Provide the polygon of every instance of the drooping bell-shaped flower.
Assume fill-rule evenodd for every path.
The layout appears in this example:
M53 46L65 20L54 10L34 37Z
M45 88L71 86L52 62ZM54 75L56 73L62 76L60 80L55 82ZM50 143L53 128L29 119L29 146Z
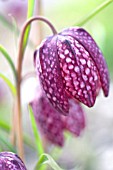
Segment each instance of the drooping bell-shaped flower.
M20 158L14 153L10 152L1 152L0 155L0 170L27 170L24 164Z
M70 111L68 116L65 116L59 113L49 102L47 98L43 95L44 96L41 96L39 100L36 99L32 102L31 103L36 121L38 127L47 140L59 146L63 146L64 142L64 134L63 136L64 130L66 130L72 133L77 136L79 136L81 132L84 128L85 126L85 122L84 113L79 103L70 99L69 102L70 107Z
M109 90L109 75L107 66L104 58L99 48L94 40L89 33L82 28L74 27L63 30L58 34L51 36L47 37L42 43L39 48L35 52L35 62L36 70L39 70L39 74L43 88L49 100L56 109L66 115L69 111L69 102L68 100L69 96L79 101L89 107L92 107L94 104L100 88L102 88L105 96L108 96ZM38 63L38 56L40 61Z
M70 109L69 114L70 115L66 116L61 115L63 123L64 123L64 129L67 130L75 135L79 136L81 132L85 127L85 114L79 102L75 101L71 99L69 101Z

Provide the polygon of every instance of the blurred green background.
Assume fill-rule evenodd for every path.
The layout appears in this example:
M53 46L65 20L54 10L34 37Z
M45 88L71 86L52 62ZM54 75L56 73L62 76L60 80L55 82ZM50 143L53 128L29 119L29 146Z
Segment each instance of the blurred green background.
M110 93L109 97L105 99L101 93L98 98L94 107L90 109L83 106L86 113L86 122L87 122L85 131L80 138L74 138L72 137L67 140L65 146L61 151L57 151L60 156L58 161L63 168L78 170L113 170L113 103L113 86L112 82L113 72L113 61L112 57L113 53L113 3L112 3L99 13L83 26L93 37L101 49L106 59L110 73L111 84L110 89ZM76 26L76 23L84 17L101 4L105 0L59 0L42 0L42 15L48 18L54 25L59 32L62 29L67 27ZM17 59L17 47L18 37L15 32L18 29L10 29L9 24L7 27L5 20L3 19L3 15L7 21L12 25L12 20L9 14L12 14L16 20L17 25L20 30L23 24L26 19L27 9L27 0L0 0L0 11L2 18L0 16L0 44L4 45L5 49L6 47L16 65ZM0 84L1 84L0 89L3 93L3 94L0 93L0 133L0 138L3 138L0 141L0 150L8 150L12 149L10 142L10 137L9 128L11 125L11 118L13 106L13 100L12 96L7 87L1 79ZM22 85L22 99L23 119L23 123L24 131L27 136L29 140L29 145L25 143L26 162L28 170L32 170L33 166L36 162L37 158L36 152L34 146L34 140L28 113L26 107L28 101L33 90L30 85L26 84ZM23 67L23 75L30 71L34 71L33 62L33 54L34 48L29 45L26 51L25 56ZM0 53L0 72L4 73L13 83L13 78L12 73L6 61L4 61L3 57ZM37 45L38 35L38 25L34 23L30 35L30 39L34 44L35 47ZM48 27L44 24L42 24L43 38L51 33ZM37 13L37 2L35 8L35 16Z

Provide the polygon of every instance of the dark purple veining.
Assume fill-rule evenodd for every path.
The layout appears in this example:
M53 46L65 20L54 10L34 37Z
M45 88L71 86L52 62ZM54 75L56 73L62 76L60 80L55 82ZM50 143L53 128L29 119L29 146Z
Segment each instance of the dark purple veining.
M36 69L39 74L43 88L49 100L54 107L65 115L69 112L69 102L68 100L69 96L74 99L75 99L89 107L92 107L94 104L99 91L102 86L102 88L105 96L108 96L109 90L109 75L107 66L104 58L99 48L94 40L88 32L81 28L69 28L64 30L56 35L47 37L43 42L40 47L36 50L39 56L36 55L35 51L35 63ZM40 61L40 65L37 61L38 56Z
M35 99L31 104L33 110L37 125L42 133L48 141L49 141L54 144L59 146L63 146L64 144L64 136L63 134L65 130L66 130L72 133L77 136L79 136L82 130L84 129L85 125L84 111L83 110L78 102L71 99L69 101L70 111L68 116L65 116L63 115L59 112L51 105L46 97L46 96L43 95L39 100Z
M24 164L20 158L14 153L10 152L1 152L0 155L0 170L27 170Z

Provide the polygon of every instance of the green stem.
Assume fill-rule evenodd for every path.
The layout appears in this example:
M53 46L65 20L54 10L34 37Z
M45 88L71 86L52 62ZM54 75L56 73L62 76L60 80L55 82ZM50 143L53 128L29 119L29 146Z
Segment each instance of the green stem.
M89 20L101 11L111 3L113 2L113 0L108 0L104 2L95 9L90 13L88 15L84 17L80 20L73 25L81 26L88 22Z
M33 16L34 8L35 0L28 0L28 6L27 15L27 19L28 19ZM24 41L23 50L23 52L27 44L30 31L30 24L26 30L24 37Z
M30 105L28 107L30 115L31 122L34 135L36 143L37 149L37 154L40 155L44 153L43 145L39 134L38 131L36 123L32 109Z
M17 73L13 62L10 56L7 52L5 48L1 45L0 46L0 51L4 56L5 58L8 62L12 70L14 75L15 81L17 80Z
M28 0L28 7L27 18L31 18L29 17L33 16L34 9L35 1L36 0Z

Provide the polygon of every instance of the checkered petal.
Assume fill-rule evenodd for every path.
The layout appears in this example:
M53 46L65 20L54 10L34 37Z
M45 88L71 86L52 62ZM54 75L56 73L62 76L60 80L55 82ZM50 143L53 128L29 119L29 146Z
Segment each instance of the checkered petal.
M69 105L67 96L65 92L61 75L59 62L58 57L57 48L56 46L57 36L53 37L49 37L38 50L40 62L40 66L39 70L41 82L44 90L49 100L56 109L61 112L66 116L69 110Z
M70 103L70 110L69 115L63 118L64 123L65 125L65 129L69 131L75 135L79 136L82 131L85 127L85 118L84 114L85 115L83 110L80 104L80 103L75 100L75 101L71 99L69 103Z
M61 114L58 113L49 102L47 98L44 96L43 96L38 100L35 99L31 104L37 124L37 125L42 133L48 141L61 147L61 145L62 147L64 143L63 128L63 124L61 118Z
M10 152L0 152L0 170L27 170L24 164L20 158L14 153Z
M58 53L59 58L60 66L62 77L66 92L71 96L88 106L90 107L94 105L97 93L96 90L99 84L99 79L98 72L90 56L90 55L80 43L73 38L69 36L64 36L66 37L60 36L59 35L57 43Z
M61 32L61 35L66 36L70 36L72 37L82 45L90 55L91 59L93 60L96 67L97 68L100 79L101 85L102 88L105 96L108 96L109 92L109 75L107 66L104 58L102 53L94 40L90 34L82 28L73 27L71 28L66 29Z

